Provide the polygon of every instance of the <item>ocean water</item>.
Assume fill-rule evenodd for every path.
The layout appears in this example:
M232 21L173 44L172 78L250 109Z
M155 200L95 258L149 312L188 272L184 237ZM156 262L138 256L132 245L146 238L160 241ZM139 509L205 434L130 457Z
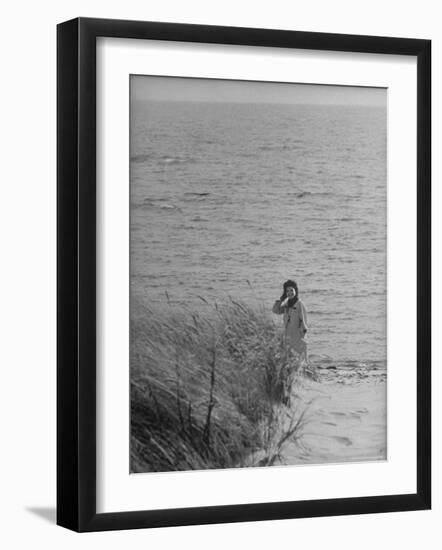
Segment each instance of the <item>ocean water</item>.
M160 307L169 301L177 307L207 308L201 297L211 304L230 296L266 306L270 316L274 300L280 297L283 280L293 277L298 283L301 297L307 309L309 324L308 341L310 353L348 364L386 365L386 244L387 168L386 107L352 106L137 101L133 100L131 106L130 190L131 218L130 234L131 294Z

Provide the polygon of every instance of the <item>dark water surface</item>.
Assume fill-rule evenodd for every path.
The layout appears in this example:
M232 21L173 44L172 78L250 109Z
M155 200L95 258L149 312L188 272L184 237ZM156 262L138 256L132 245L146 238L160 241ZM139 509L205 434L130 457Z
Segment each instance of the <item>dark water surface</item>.
M274 300L280 296L282 282L287 278L296 278L309 315L309 346L312 353L328 356L335 360L386 362L386 109L375 107L133 101L131 108L131 294L162 307L166 305L166 290L173 307L206 308L200 296L212 303L230 296L268 305L269 315Z

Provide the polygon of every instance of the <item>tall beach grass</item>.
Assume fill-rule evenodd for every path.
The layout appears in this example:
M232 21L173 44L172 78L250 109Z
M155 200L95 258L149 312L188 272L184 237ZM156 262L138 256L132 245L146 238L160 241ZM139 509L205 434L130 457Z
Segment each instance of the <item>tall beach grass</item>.
M297 414L283 404L288 404L293 376L298 367L297 360L285 352L280 340L280 328L276 326L270 314L259 307L253 307L230 299L221 305L210 306L205 303L199 312L191 312L167 302L161 307L152 308L132 299L131 324L131 428L130 465L132 473L142 472L242 467L273 464L278 457L285 442L298 436L305 420L303 413Z

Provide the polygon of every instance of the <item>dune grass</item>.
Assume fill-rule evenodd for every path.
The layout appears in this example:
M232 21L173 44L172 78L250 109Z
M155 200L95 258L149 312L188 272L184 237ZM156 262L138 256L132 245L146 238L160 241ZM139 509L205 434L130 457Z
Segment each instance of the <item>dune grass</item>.
M273 464L285 441L296 435L303 423L303 414L287 422L287 409L281 406L290 393L291 379L297 367L296 359L287 355L280 343L280 330L266 311L231 300L222 305L206 306L198 314L167 303L161 308L151 309L133 299L131 315L131 431L130 466L133 473L140 472L224 468ZM285 419L281 420L281 409Z

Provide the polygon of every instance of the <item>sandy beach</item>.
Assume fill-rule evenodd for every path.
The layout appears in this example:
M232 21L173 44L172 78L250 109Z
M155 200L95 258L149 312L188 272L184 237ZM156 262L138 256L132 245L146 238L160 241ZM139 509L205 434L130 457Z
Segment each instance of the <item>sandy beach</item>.
M317 369L319 378L315 381L304 378L297 379L293 392L292 408L300 412L306 409L304 425L301 436L285 445L279 464L314 463L334 463L354 461L386 460L386 370L377 366L360 365L356 367L346 366L341 367L331 366Z

